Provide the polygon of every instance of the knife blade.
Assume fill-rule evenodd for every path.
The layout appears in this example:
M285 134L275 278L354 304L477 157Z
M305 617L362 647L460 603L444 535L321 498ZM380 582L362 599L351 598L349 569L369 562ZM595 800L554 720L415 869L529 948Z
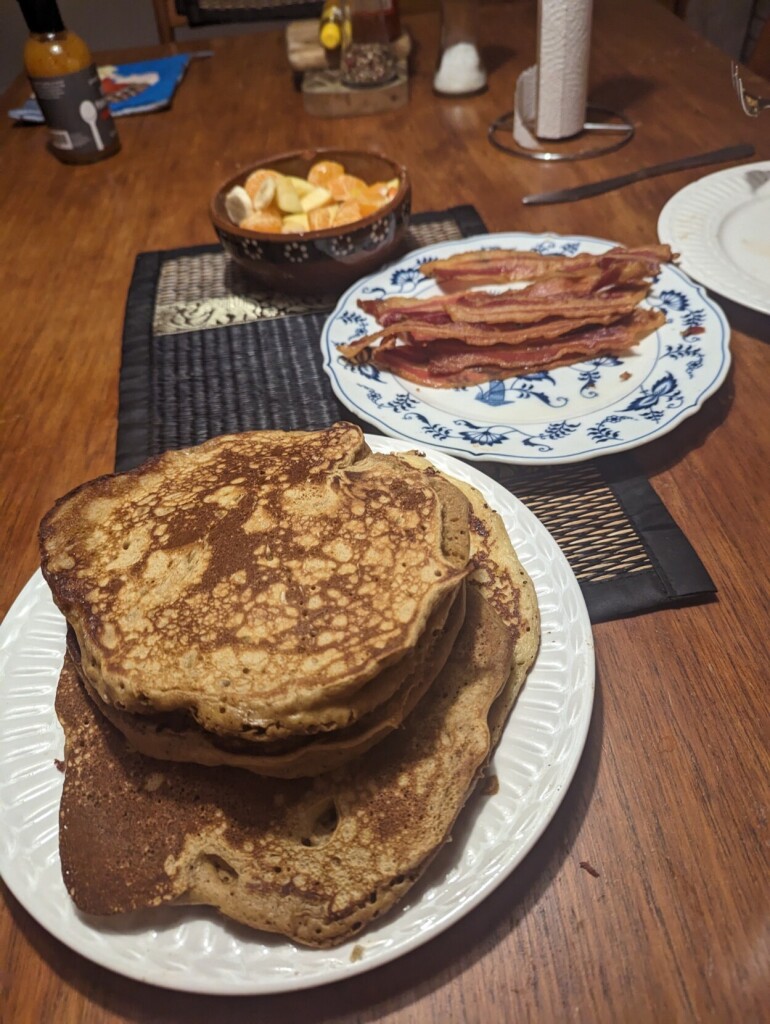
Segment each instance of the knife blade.
M525 196L521 199L524 205L552 204L573 201L598 195L652 177L676 171L722 162L737 160L753 156L755 152L754 145L745 143L660 164L648 166L626 174L574 187Z

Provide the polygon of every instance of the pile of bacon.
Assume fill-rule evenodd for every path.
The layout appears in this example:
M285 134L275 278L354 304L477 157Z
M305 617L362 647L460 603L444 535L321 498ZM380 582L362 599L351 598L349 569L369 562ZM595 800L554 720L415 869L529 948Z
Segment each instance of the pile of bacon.
M662 311L640 307L663 263L673 259L669 246L662 245L636 249L614 248L600 255L584 253L569 257L500 249L467 252L422 264L420 272L436 281L443 293L423 299L398 297L358 301L359 307L377 320L381 329L337 350L349 360L360 360L367 349L374 364L415 383L433 387L459 387L512 376L520 376L602 356L622 354L666 322ZM523 287L491 292L478 287L527 282Z

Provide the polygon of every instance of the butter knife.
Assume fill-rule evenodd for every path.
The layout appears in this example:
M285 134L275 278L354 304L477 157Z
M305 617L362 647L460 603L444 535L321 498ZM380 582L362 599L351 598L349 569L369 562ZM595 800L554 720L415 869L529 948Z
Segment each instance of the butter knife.
M574 187L522 197L522 203L526 205L551 204L574 201L594 196L652 177L676 171L722 162L737 160L753 156L756 151L751 144L741 144L660 164L650 166L622 175Z

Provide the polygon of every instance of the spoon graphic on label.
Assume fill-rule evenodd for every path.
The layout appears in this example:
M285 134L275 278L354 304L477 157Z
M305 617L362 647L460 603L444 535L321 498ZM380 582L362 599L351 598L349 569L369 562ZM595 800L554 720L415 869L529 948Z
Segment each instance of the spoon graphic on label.
M97 126L98 113L95 104L90 100L85 100L81 102L79 110L82 120L89 125L95 143L98 150L104 149L104 144L98 131Z

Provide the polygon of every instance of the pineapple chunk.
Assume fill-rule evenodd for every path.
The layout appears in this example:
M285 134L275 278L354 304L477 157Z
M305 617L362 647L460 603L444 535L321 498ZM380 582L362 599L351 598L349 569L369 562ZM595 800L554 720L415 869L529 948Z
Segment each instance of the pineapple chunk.
M288 177L282 176L276 180L276 199L279 209L284 213L288 214L303 213L299 196L294 186Z
M314 189L314 186L306 180L296 176L286 175L287 180L291 182L299 196L302 197L308 194Z
M323 187L319 186L314 188L305 195L301 197L301 205L303 210L307 213L326 205L331 201L332 197L330 191Z
M306 212L300 212L287 215L283 217L282 224L282 233L290 233L307 231L310 230L308 216Z

